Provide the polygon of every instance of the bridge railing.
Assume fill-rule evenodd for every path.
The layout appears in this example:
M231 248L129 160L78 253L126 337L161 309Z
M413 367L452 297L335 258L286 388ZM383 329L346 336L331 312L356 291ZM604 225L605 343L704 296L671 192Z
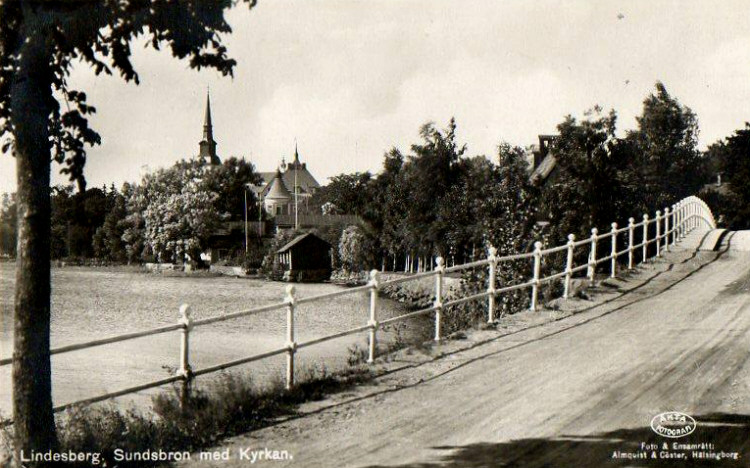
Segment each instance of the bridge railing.
M438 256L434 270L384 281L377 270L371 271L368 284L329 293L299 298L293 285L287 286L285 296L281 302L227 314L196 320L191 317L191 307L185 303L179 308L180 318L176 324L58 347L51 350L51 354L56 355L175 331L179 332L180 347L179 366L175 374L166 378L136 385L112 392L56 406L54 411L61 411L76 405L89 404L180 381L186 395L193 379L198 376L280 355L286 355L286 388L294 386L296 353L301 349L349 335L368 332L368 362L373 362L376 358L378 334L385 325L422 315L434 314L434 340L442 340L442 313L446 308L473 301L487 300L487 322L496 322L496 299L499 295L516 290L530 288L530 311L537 311L540 288L543 284L558 280L563 284L563 298L570 298L572 278L583 271L587 280L593 283L598 266L609 266L609 277L615 277L622 258L626 256L625 267L632 270L637 262L648 262L650 251L655 251L654 256L660 257L681 239L696 228L715 228L716 224L708 206L697 197L692 196L656 212L654 218L645 213L640 223L630 218L627 225L620 227L614 222L607 233L600 233L597 228L592 228L590 237L578 241L571 233L566 244L545 248L541 242L535 243L533 252L497 256L497 250L490 245L487 258L464 264L446 267L442 258ZM190 358L190 333L197 327L246 317L269 311L284 311L286 315L286 339L278 348L215 365L193 369ZM339 332L303 341L296 341L295 314L298 306L308 303L321 303L336 297L362 293L369 294L368 321L360 326ZM425 278L434 278L434 300L431 306L383 320L379 319L379 291L385 286L414 281ZM466 297L447 298L444 288L444 278L446 274L479 267L488 269L487 290ZM496 272L500 263L520 260L532 260L532 275L527 281L510 285L497 285ZM565 253L565 268L542 276L542 263L547 256ZM576 254L582 248L588 250L588 261L575 265ZM608 239L610 248L606 255L601 256L596 247ZM15 358L2 358L0 366L11 365ZM621 246L618 242L619 237L626 237ZM650 230L655 234L649 238ZM3 424L13 423L7 420Z

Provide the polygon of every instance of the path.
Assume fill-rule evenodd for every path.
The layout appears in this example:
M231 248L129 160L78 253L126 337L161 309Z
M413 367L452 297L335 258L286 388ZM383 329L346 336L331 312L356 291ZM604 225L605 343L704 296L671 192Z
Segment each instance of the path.
M258 462L252 466L347 467L482 467L486 466L537 467L662 466L665 460L612 459L613 451L635 452L642 443L673 441L656 436L648 427L652 417L670 409L692 415L700 422L694 434L677 442L714 443L714 451L740 452L740 461L723 460L710 466L750 466L750 361L750 253L730 249L722 252L694 252L680 249L618 284L633 291L626 294L603 293L608 302L559 321L500 337L496 331L476 332L468 341L450 342L432 349L429 354L446 353L441 360L405 354L389 366L402 368L378 379L375 384L301 408L306 415L225 442L234 459L242 448L286 450L295 458L289 462ZM250 461L210 462L196 460L180 466L204 467L250 466ZM669 466L695 466L688 462Z

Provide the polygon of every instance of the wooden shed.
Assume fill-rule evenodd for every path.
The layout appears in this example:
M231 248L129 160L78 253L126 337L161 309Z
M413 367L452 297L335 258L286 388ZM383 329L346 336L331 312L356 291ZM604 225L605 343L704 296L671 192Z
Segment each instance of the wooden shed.
M284 271L284 279L288 281L311 282L323 281L329 279L332 271L331 262L331 244L312 233L306 233L295 238L279 249L276 253L278 263Z

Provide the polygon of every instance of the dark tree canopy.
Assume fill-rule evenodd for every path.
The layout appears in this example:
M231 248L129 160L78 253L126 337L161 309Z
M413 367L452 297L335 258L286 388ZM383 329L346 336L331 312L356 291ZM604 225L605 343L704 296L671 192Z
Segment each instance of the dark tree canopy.
M641 115L636 117L638 128L628 133L628 140L634 144L639 156L639 171L646 209L659 209L697 191L703 180L701 155L697 148L699 131L697 117L691 109L683 105L667 91L666 86L661 82L656 82L654 92L645 98Z
M568 234L572 233L578 236L587 236L591 227L606 228L613 221L632 215L637 197L632 175L632 146L615 137L616 115L613 110L604 115L600 107L594 107L581 122L569 115L558 127L559 135L555 145L555 154L559 168L559 175L554 182L544 187L544 199L545 213L553 230L553 243L558 244L564 242Z
M708 152L722 178L722 186L712 190L706 190L702 195L720 217L731 230L750 229L750 123L746 123L745 127L737 130L723 141L719 141L709 147Z

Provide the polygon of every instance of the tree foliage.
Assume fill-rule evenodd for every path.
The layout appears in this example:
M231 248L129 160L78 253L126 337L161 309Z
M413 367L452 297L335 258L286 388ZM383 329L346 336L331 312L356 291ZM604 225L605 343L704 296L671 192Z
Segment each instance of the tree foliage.
M721 188L706 191L703 195L715 211L730 229L737 230L750 229L750 123L746 123L744 128L737 130L723 141L719 141L709 147L708 152L716 163L717 168L722 177L723 184Z
M559 136L554 145L554 154L559 168L554 180L544 186L543 193L544 212L551 226L552 243L557 244L565 242L567 235L573 233L579 237L588 236L592 227L604 228L617 219L626 219L633 214L638 203L638 191L633 172L633 149L631 144L616 137L616 115L613 110L604 115L601 108L596 107L586 113L585 118L580 121L569 115L558 127Z
M637 166L640 188L643 198L644 209L651 210L660 209L686 196L695 194L700 187L705 176L702 170L703 161L697 147L699 131L697 116L690 108L683 105L667 91L666 86L661 82L656 82L655 91L644 100L642 114L636 118L638 127L627 134L627 139L634 144L634 150L638 155Z
M358 172L353 174L342 174L331 177L330 182L316 191L310 203L313 206L320 206L321 208L328 203L332 204L335 208L335 210L343 213L359 215L365 215L364 211L370 204L367 198L369 194L368 186L372 179L372 175L368 172L360 173Z
M0 255L3 256L15 257L16 253L16 236L17 220L15 194L3 193L0 203Z
M129 256L137 256L139 248L143 257L153 256L159 261L168 262L172 261L179 262L190 260L200 263L200 254L209 247L208 242L221 223L233 218L240 219L244 217L245 196L249 207L256 206L253 193L246 193L245 184L256 184L259 178L252 165L243 159L229 158L220 165L206 165L196 160L182 161L169 168L145 176L140 186L132 194L128 204L131 212L126 219L123 237L128 247Z
M346 272L354 272L365 271L376 266L376 260L372 255L377 252L373 246L374 242L372 235L360 226L354 225L350 225L341 233L338 245L338 250L341 266Z
M466 147L456 141L456 122L452 119L444 130L440 130L432 123L425 124L420 130L421 142L411 145L411 154L405 155L395 148L384 155L382 172L373 177L368 174L341 175L333 178L331 189L325 187L323 194L346 194L336 199L346 214L359 214L366 223L341 240L342 263L346 268L363 269L384 266L409 269L405 263L407 256L412 260L420 258L429 264L438 255L460 262L483 254L487 244L494 243L505 252L523 246L534 222L533 200L535 191L528 180L528 171L524 150L501 144L497 163L483 156L465 157ZM348 251L349 244L358 245L356 256ZM360 233L368 241L358 242Z

